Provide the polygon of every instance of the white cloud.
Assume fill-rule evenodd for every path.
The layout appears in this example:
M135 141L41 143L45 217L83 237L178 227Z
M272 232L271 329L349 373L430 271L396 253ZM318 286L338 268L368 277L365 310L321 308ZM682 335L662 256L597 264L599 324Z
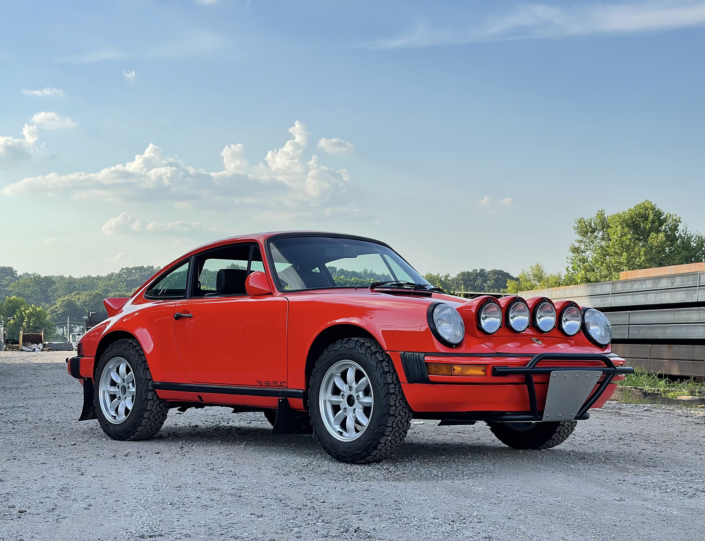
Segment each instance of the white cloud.
M207 5L211 5L217 3L218 0L196 0L195 2L196 4Z
M34 152L36 151L40 128L49 130L54 129L74 127L78 125L73 120L67 117L63 117L53 112L41 112L35 114L27 125L26 123L22 130L23 138L15 138L11 136L0 136L0 167L7 169L13 167L22 161L29 160Z
M109 261L117 263L117 262L121 262L129 258L129 254L128 253L123 251L116 254L115 256L108 258Z
M36 142L38 138L38 131L36 126L32 126L25 124L23 128L23 138L17 138L0 136L0 167L8 169L23 161L30 159Z
M323 150L328 153L341 154L348 154L353 152L354 148L353 144L349 142L343 140L339 138L327 139L329 138L321 138L317 146Z
M101 228L102 233L108 236L126 234L134 232L168 233L179 234L195 231L208 230L198 222L188 222L180 221L168 223L160 223L155 221L149 222L144 221L135 216L125 212L117 216L110 219Z
M111 201L170 201L181 208L193 205L210 208L231 208L236 204L292 211L305 212L313 208L343 207L350 208L353 203L354 189L347 171L334 169L321 164L315 154L306 160L303 153L308 143L308 130L302 122L297 121L289 131L292 137L281 147L268 152L263 163L249 165L243 144L227 145L221 153L224 166L222 171L210 172L186 165L177 158L166 156L162 149L153 144L131 161L94 172L79 172L68 174L53 173L46 175L26 178L8 186L3 190L6 195L16 195L24 193L42 193L48 195L69 196L77 200L97 199Z
M123 75L126 81L130 82L130 83L134 82L135 79L137 74L135 70L130 70L132 71L123 71Z
M56 88L47 87L40 90L23 90L24 94L37 97L52 97L56 96L60 97L64 97L64 91Z
M49 130L65 128L73 128L79 125L69 117L63 117L54 112L39 112L33 116L30 122L43 129Z
M495 203L490 196L486 196L477 203L486 209L486 214L496 214L498 209L497 207L508 206L512 204L513 200L511 197L506 197L501 199Z
M616 4L583 4L555 7L542 4L522 4L506 15L491 18L478 26L470 25L461 26L433 27L423 22L419 23L414 31L406 35L371 43L366 46L373 49L417 48L435 46L459 45L477 42L529 39L540 39L607 34L630 34L642 32L668 31L705 25L705 4L700 0L659 0L653 1Z

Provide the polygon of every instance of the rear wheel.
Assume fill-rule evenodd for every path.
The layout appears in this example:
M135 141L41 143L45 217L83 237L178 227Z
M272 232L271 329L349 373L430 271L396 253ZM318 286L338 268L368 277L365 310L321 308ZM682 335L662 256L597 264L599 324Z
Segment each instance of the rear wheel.
M487 423L495 436L504 444L515 449L547 449L555 447L564 442L573 432L577 425L577 421L566 421L560 422L520 423L511 423L491 422Z
M391 360L375 341L361 338L347 338L334 343L325 350L314 367L309 386L310 391L308 405L314 434L319 442L330 455L343 462L358 463L376 462L391 456L404 439L410 425L412 413L403 394L399 380Z
M138 342L134 340L126 339L116 341L108 347L101 357L95 374L96 390L94 397L94 407L97 418L104 432L114 440L142 440L152 438L158 433L167 417L168 410L167 403L158 397L152 387L152 380L145 356Z

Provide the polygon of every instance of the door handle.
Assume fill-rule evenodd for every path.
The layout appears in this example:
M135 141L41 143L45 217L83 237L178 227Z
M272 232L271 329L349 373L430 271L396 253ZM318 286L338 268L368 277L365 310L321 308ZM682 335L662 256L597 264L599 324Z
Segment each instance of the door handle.
M177 320L181 319L182 318L192 318L193 316L193 314L189 313L180 313L178 312L174 314L174 319Z

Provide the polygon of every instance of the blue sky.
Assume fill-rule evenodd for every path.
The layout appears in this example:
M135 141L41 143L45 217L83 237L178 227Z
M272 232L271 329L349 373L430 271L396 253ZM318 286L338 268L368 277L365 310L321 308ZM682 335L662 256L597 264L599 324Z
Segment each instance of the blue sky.
M96 274L138 264L163 265L195 245L246 232L291 229L319 229L354 233L386 240L422 272L456 272L477 267L500 268L516 273L539 260L551 271L563 271L574 220L600 210L618 212L648 198L666 210L679 214L691 229L705 231L705 1L529 3L495 2L152 1L144 0L57 2L0 2L0 264L43 274Z

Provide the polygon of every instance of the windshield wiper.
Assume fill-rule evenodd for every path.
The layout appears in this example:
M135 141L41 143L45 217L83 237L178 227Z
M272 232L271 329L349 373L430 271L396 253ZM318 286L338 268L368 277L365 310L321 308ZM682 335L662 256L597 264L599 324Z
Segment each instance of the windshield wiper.
M370 291L379 287L396 288L407 288L412 289L416 291L431 291L444 292L441 289L430 285L431 284L420 284L412 282L404 281L390 281L373 282L369 286Z

